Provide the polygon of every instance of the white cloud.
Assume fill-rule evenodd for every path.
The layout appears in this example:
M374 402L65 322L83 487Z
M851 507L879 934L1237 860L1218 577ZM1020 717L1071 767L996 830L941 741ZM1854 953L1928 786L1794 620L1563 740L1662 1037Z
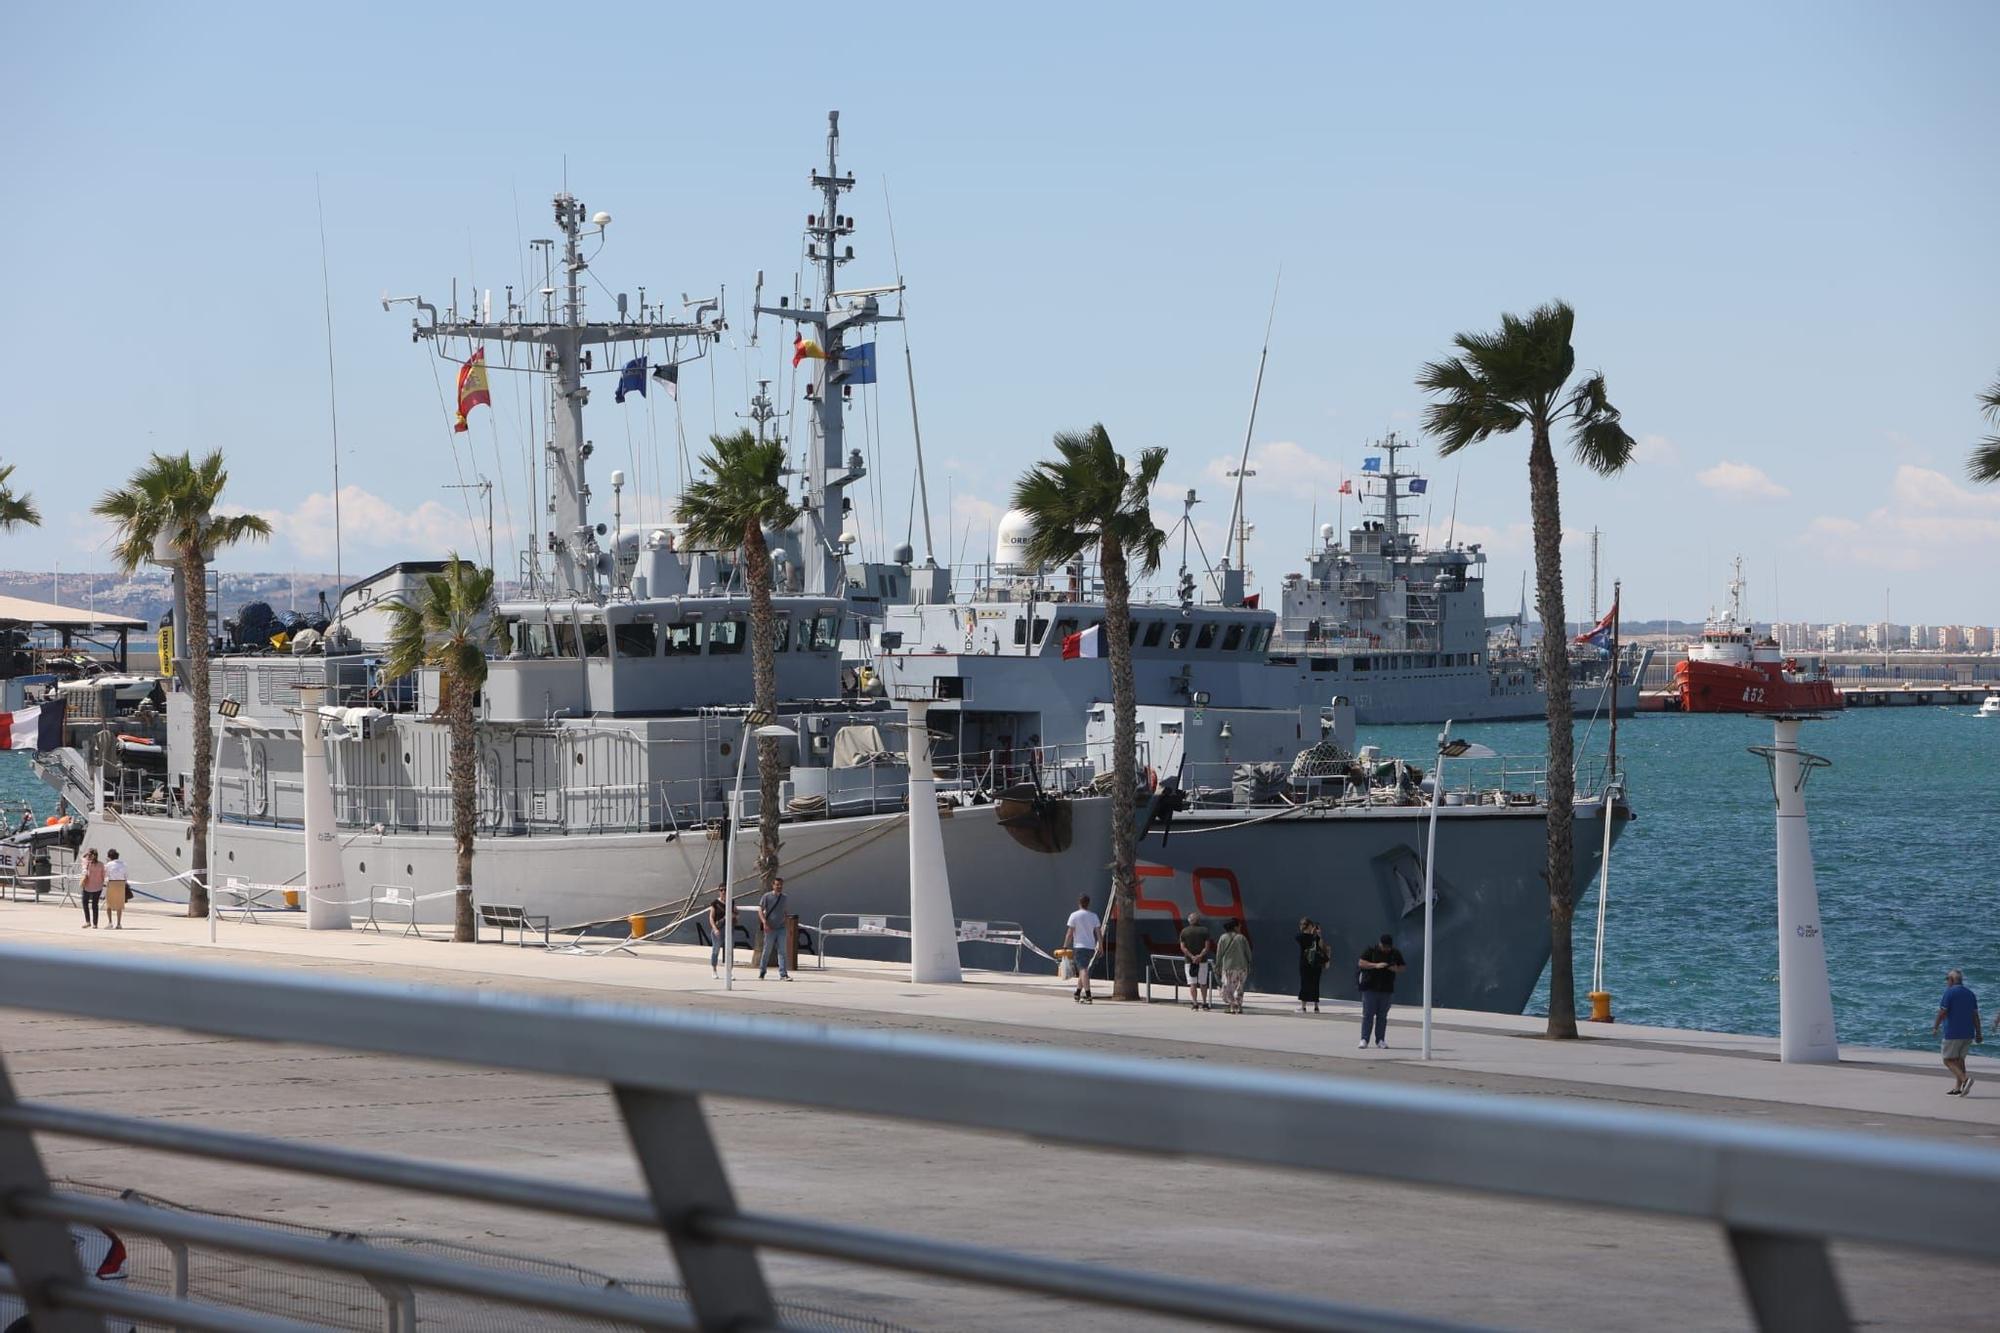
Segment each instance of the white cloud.
M1299 497L1309 496L1314 490L1330 490L1338 486L1345 472L1337 462L1319 456L1292 441L1271 441L1251 449L1249 466L1254 475L1246 479L1245 490L1249 493L1284 494ZM1233 497L1236 480L1230 473L1235 470L1239 455L1233 455L1208 461L1203 472L1209 495L1218 495L1225 503Z
M1696 480L1704 487L1729 499L1741 501L1785 498L1791 492L1774 481L1762 470L1752 465L1730 461L1723 461L1696 474Z
M476 521L469 521L463 507L455 509L433 498L407 510L354 484L340 490L339 535L342 552L379 551L401 558L438 559L448 550L457 550L469 557L485 546L484 515L475 504ZM259 510L272 525L274 540L288 544L300 560L331 563L335 552L335 510L332 492L310 494L292 510ZM506 535L502 532L496 539L505 547Z
M1642 464L1662 466L1673 466L1679 464L1680 456L1677 446L1666 436L1655 434L1650 434L1641 437L1636 443L1633 453L1633 460Z
M2000 495L1969 490L1938 471L1903 463L1894 471L1885 503L1859 519L1839 514L1815 517L1798 540L1821 558L1833 563L1902 571L1934 570L1953 574L1990 567L2000 556Z

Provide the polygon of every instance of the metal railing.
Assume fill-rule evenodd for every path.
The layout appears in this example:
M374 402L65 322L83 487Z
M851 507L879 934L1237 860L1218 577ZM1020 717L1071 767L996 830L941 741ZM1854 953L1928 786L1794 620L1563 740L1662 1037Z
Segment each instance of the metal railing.
M1971 1147L1235 1068L1209 1069L1088 1052L810 1026L792 1022L229 971L0 946L10 1007L125 1023L161 1023L202 1035L297 1044L598 1082L610 1086L648 1188L637 1194L294 1141L18 1099L0 1062L0 1242L41 1333L97 1333L100 1313L203 1329L299 1327L84 1281L64 1224L82 1222L421 1288L506 1300L524 1308L667 1328L782 1327L758 1254L769 1249L1227 1325L1297 1330L1438 1328L1431 1322L1302 1296L1087 1265L739 1208L700 1101L721 1096L1019 1135L1073 1146L1227 1161L1703 1221L1724 1228L1755 1322L1765 1329L1851 1326L1827 1242L1858 1240L2000 1263L1992 1200L2000 1197L2000 1153ZM392 1254L52 1189L32 1136L41 1132L662 1231L686 1285L686 1303L476 1268L431 1255Z
M911 937L911 918L906 915L827 913L818 918L816 936L820 942L817 950L819 970L826 967L826 939L834 937L907 939ZM1013 972L1020 973L1023 949L1034 948L1020 923L1011 921L954 919L955 936L962 952L965 944L987 944L1013 951Z

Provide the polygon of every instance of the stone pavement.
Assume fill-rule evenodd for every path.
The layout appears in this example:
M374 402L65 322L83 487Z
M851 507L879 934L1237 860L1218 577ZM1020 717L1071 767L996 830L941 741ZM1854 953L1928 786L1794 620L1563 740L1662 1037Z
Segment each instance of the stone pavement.
M1129 1267L1210 1276L1479 1322L1523 1326L1743 1328L1744 1316L1721 1236L1702 1226L1317 1176L1145 1159L741 1102L713 1102L710 1115L748 1203ZM709 977L705 949L652 946L594 956L364 932L307 933L296 915L222 921L213 947L206 926L164 908L134 905L125 931L83 931L73 909L0 902L0 940L85 951L710 1009L767 1010L819 1021L1596 1101L2000 1144L2000 1073L1968 1099L1944 1097L1947 1077L1931 1053L1852 1049L1839 1067L1781 1066L1772 1039L1614 1026L1570 1044L1542 1041L1532 1018L1439 1012L1433 1062L1420 1061L1415 1010L1397 1009L1388 1052L1356 1050L1352 1005L1304 1018L1282 997L1254 997L1244 1017L1162 1003L1073 1005L1056 979L971 971L964 987L911 986L890 966L840 962L783 984L740 968L732 993ZM630 1188L637 1183L611 1104L601 1091L554 1080L196 1038L159 1028L112 1032L76 1020L0 1010L0 1049L26 1095L450 1160L494 1162L530 1174ZM359 1230L399 1230L533 1253L636 1277L672 1277L658 1241L640 1234L431 1199L384 1198L380 1191L45 1140L55 1172L195 1203ZM1051 1302L778 1256L769 1267L784 1296L922 1327L1124 1327L1136 1319L1071 1311ZM1841 1247L1837 1257L1858 1317L1894 1328L1985 1322L1990 1269L1905 1253Z

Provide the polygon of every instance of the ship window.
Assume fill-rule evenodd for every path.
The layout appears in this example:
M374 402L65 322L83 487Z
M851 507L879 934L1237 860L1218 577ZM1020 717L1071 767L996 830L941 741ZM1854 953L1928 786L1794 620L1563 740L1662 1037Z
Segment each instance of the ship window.
M1077 621L1070 617L1062 617L1055 622L1054 637L1059 643L1065 641L1071 635L1077 632Z
M692 655L700 652L699 625L694 623L679 623L666 626L665 655Z
M587 620L581 624L581 639L584 656L601 659L609 656L607 629L602 621Z
M1248 646L1248 651L1255 653L1262 653L1268 645L1271 631L1269 626L1259 625L1252 629Z
M1224 632L1221 647L1223 651L1236 651L1242 644L1245 626L1241 624L1230 624Z
M1168 643L1169 650L1177 650L1185 648L1189 640L1191 627L1187 622L1181 622L1174 625Z
M711 655L741 653L745 639L745 622L740 618L729 618L717 622L709 627L708 640L708 650Z
M1160 733L1164 736L1183 735L1183 724L1178 722L1163 722L1160 726Z
M572 658L577 656L577 643L574 625L566 621L559 621L554 626L555 657Z
M837 620L835 616L829 614L816 617L813 623L811 649L818 651L832 651L838 647Z
M773 648L774 652L781 653L788 651L791 621L789 616L777 615L774 619L774 635Z
M1139 627L1139 622L1128 620L1128 646L1136 646L1138 641Z
M1355 659L1354 664L1354 670L1358 672L1364 672L1372 670L1372 658L1366 657L1360 657Z
M656 655L658 648L658 627L652 623L627 623L615 625L614 631L617 655L622 658L650 658Z
M1166 622L1156 620L1147 622L1144 639L1142 646L1146 648L1157 648L1160 644Z
M1435 669L1437 664L1435 655L1431 654L1425 654L1421 664L1424 668L1431 669Z
M554 644L551 628L546 622L524 621L520 623L520 632L517 641L524 656L531 658L548 658L554 656Z
M1039 645L1045 640L1049 625L1049 620L1045 617L1036 617L1034 621L1033 637L1035 643Z
M1217 634L1217 625L1212 622L1201 624L1195 646L1199 650L1207 650L1214 646Z
M1025 646L1027 642L1028 623L1025 618L1013 621L1013 644Z

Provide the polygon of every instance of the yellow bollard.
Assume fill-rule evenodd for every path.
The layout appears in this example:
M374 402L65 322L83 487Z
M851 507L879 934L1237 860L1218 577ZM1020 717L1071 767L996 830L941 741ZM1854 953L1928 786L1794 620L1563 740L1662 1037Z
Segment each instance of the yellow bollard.
M648 932L648 917L643 914L633 914L628 917L628 923L631 939L643 939Z
M298 910L300 906L300 897L297 890L286 889L284 893L285 906L289 910Z
M1610 1023L1615 1021L1611 1012L1611 993L1602 991L1593 991L1588 993L1588 998L1591 1004L1591 1011L1588 1021Z

